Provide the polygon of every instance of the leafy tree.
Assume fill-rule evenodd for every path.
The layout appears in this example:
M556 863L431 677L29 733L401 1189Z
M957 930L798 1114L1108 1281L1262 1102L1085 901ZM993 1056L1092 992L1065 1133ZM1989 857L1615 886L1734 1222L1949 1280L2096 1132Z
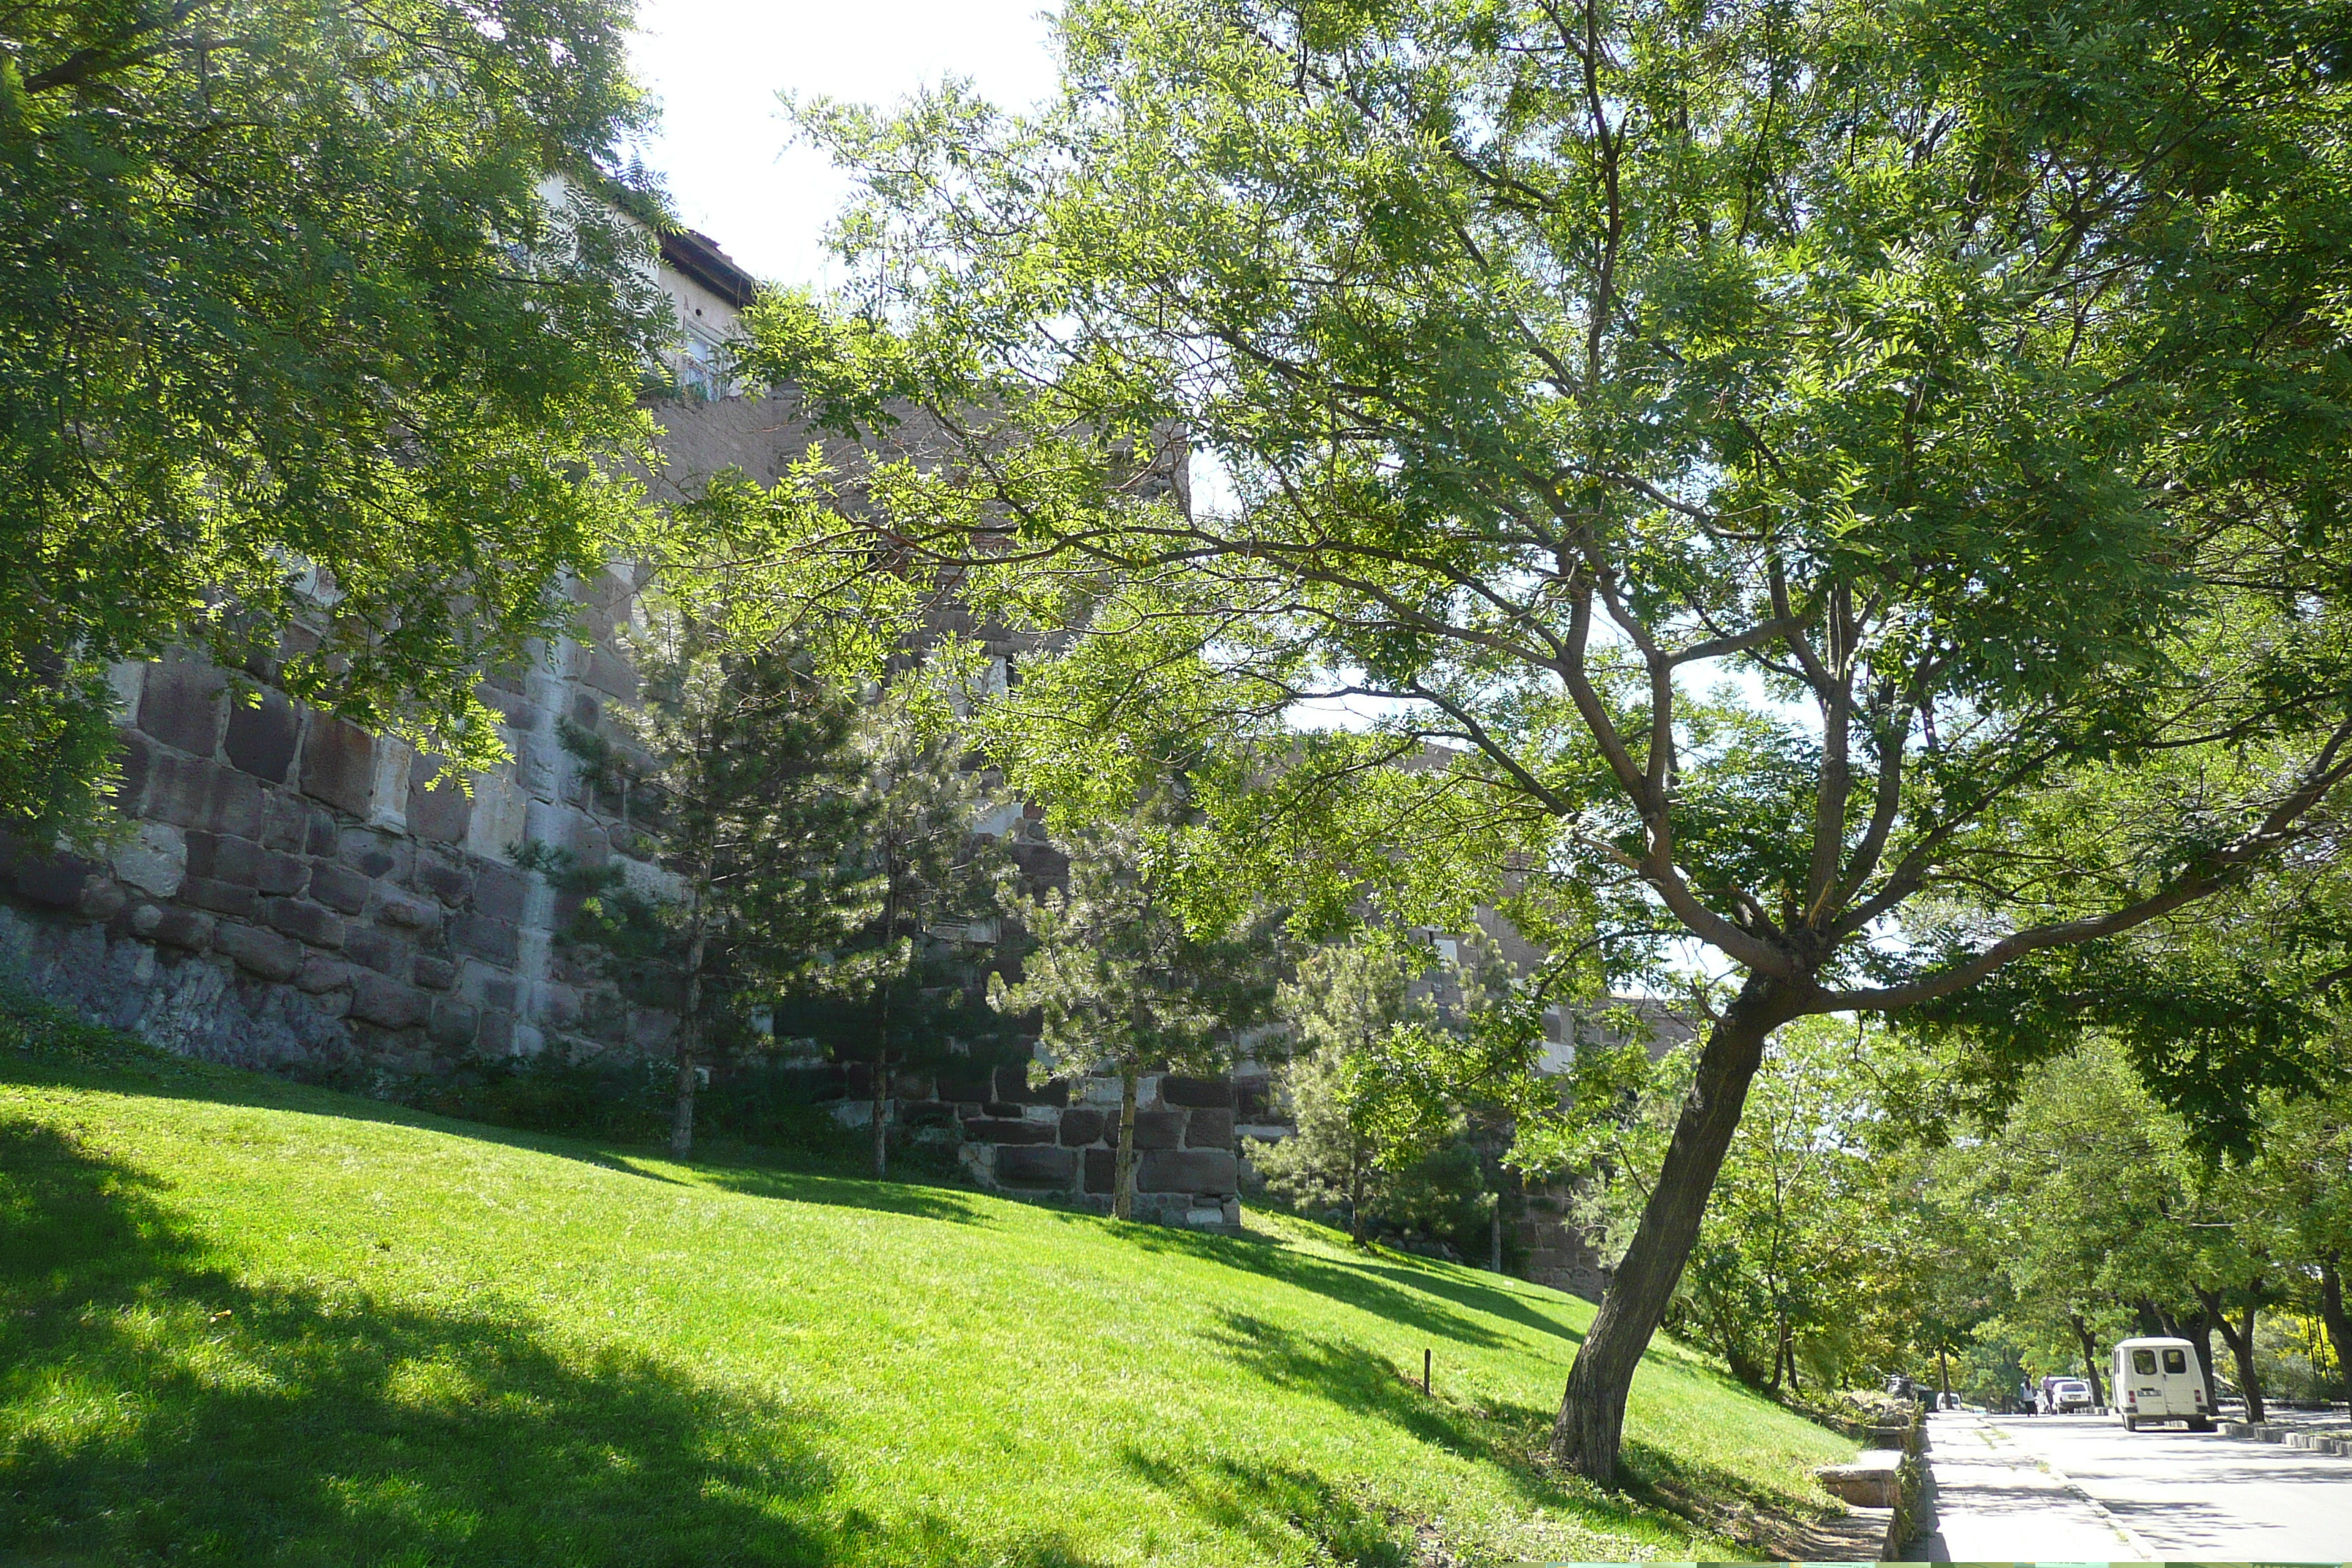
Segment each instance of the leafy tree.
M778 1033L815 1038L835 1055L870 1065L872 1157L877 1177L887 1173L887 1107L892 1071L908 1068L988 1065L1021 1043L1011 1021L984 1005L987 980L995 971L1000 945L993 936L1006 867L990 841L973 837L984 775L966 767L966 742L944 707L909 674L865 709L857 739L856 838L846 849L839 889L846 930L829 943L820 962L801 967L778 1002L773 1022ZM984 942L970 939L974 927L992 933Z
M1394 941L1360 941L1320 948L1300 961L1297 975L1276 991L1276 1011L1291 1030L1291 1050L1278 1075L1297 1128L1293 1137L1255 1148L1253 1161L1275 1194L1294 1204L1344 1205L1351 1239L1361 1245L1383 1173L1423 1151L1383 1148L1373 1111L1373 1077L1363 1066L1414 1013L1415 963L1408 947Z
M1884 1031L1853 1019L1804 1018L1775 1031L1750 1095L1749 1110L1728 1152L1672 1315L1685 1334L1717 1351L1735 1375L1754 1386L1801 1394L1807 1375L1822 1384L1846 1385L1859 1372L1903 1370L1950 1342L1925 1300L1925 1272L1945 1263L1916 1204L1918 1173L1890 1126L1883 1074L1892 1057ZM1612 1263L1633 1238L1690 1079L1694 1051L1680 1046L1619 1091L1623 1108L1570 1172L1578 1177L1576 1211Z
M0 585L0 817L49 830L93 827L112 749L107 665L193 641L229 668L267 666L288 691L478 767L500 756L493 716L473 694L479 671L564 624L561 574L597 572L639 515L632 467L649 458L649 417L635 406L643 369L669 323L632 233L601 193L653 214L656 204L600 174L646 111L625 68L628 7L613 0L539 0L487 10L429 0L31 0L0 14L0 553L14 564Z
M581 900L567 937L597 958L631 1003L675 1015L672 1152L691 1152L698 1079L711 1052L754 1042L753 1015L849 925L858 889L845 886L844 867L870 815L859 793L863 759L854 744L855 701L826 680L811 651L773 635L745 639L686 599L656 600L637 641L642 703L612 710L622 742L573 729L567 734L593 784L618 812L634 848L667 876L662 886L632 879L619 863L584 863L565 851L530 845L520 858Z
M1382 699L1395 739L1448 741L1538 877L1593 890L1609 961L1654 956L1660 929L1698 939L1734 971L1626 1254L1564 1390L1554 1445L1570 1467L1611 1482L1633 1371L1677 1286L1771 1031L1796 1017L1958 1000L2012 963L2122 934L2228 888L2298 838L2352 770L2341 573L2352 361L2339 304L2352 259L2347 84L2333 16L2268 0L2182 9L2145 0L1977 0L1939 6L1427 0L1370 7L1244 0L1078 0L1060 25L1066 94L1038 118L1007 121L949 88L889 118L819 103L808 118L871 193L843 235L856 279L840 309L781 299L761 318L761 369L794 378L822 417L855 428L917 405L945 433L940 455L844 477L877 503L873 539L808 530L810 560L835 547L942 566L984 605L1139 635L1079 638L1103 730L1142 693L1181 622L1234 710L1264 713L1333 692ZM2157 1082L2172 1101L2245 1098L2248 1076L2303 1070L2216 1016L2209 1044ZM1188 437L1216 454L1234 504L1183 507L1136 482L1139 454ZM1328 759L1330 790L1360 778L1363 750L1304 748L1276 793L1318 799L1300 771ZM2211 737L2184 815L2175 773L2134 792L2180 744Z
M1344 1208L1352 1239L1361 1245L1372 1219L1454 1236L1491 1224L1498 1204L1474 1127L1472 1111L1492 1109L1476 1069L1482 1059L1464 1037L1508 989L1501 966L1478 938L1465 939L1469 951L1451 962L1390 931L1318 948L1300 963L1297 978L1278 988L1276 1009L1289 1026L1294 1045L1280 1077L1298 1129L1294 1136L1259 1146L1253 1159L1273 1191L1289 1202ZM1511 1066L1531 1076L1524 1052Z
M1120 1079L1121 1102L1113 1196L1115 1216L1132 1218L1135 1113L1139 1075L1150 1068L1208 1074L1230 1068L1237 1032L1265 1020L1273 1005L1282 958L1279 915L1263 907L1247 910L1223 926L1202 930L1189 924L1171 893L1166 827L1152 802L1125 820L1066 825L1057 836L1069 856L1069 885L1037 897L1010 893L1005 903L1034 943L1017 984L992 977L989 1000L1001 1013L1039 1016L1044 1058L1032 1066L1032 1075L1076 1080L1106 1068Z

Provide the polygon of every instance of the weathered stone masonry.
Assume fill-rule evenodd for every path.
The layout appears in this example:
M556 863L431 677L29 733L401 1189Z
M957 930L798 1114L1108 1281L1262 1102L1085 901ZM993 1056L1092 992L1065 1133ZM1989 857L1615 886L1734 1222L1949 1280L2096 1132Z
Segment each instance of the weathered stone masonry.
M613 987L555 940L575 911L547 880L513 864L524 843L558 847L586 866L614 865L646 891L675 892L671 879L587 788L560 734L564 722L614 739L610 707L638 696L625 643L639 583L623 563L570 589L578 609L576 637L535 648L524 668L486 677L479 694L499 711L511 764L457 782L433 759L289 700L259 669L236 678L194 658L116 670L125 762L118 802L133 835L100 859L0 841L0 965L81 1013L187 1055L372 1089L440 1071L469 1058L662 1051L675 1025L669 1016L628 1008ZM884 1109L913 1136L955 1141L972 1176L985 1185L1107 1205L1118 1134L1116 1083L1032 1090L1018 1068L974 1077L900 1080ZM1154 1076L1145 1078L1136 1131L1138 1216L1194 1226L1235 1224L1240 1184L1234 1116L1265 1121L1265 1085ZM735 396L708 357L673 367L699 395L661 406L663 466L647 479L657 500L682 499L726 468L772 484L816 437L785 396ZM725 339L753 286L704 237L664 239L659 273L688 336L707 348ZM1002 837L1033 886L1056 882L1066 868L1029 813L1010 806L982 830ZM871 1112L864 1068L818 1067L809 1089L855 1122ZM1018 650L960 623L1003 661ZM899 437L920 445L919 420Z
M481 693L503 712L513 765L460 782L404 745L308 709L267 686L239 702L225 671L191 658L118 670L125 748L119 805L135 832L102 861L8 847L0 873L17 907L0 906L0 946L40 991L167 1047L218 1060L352 1080L418 1073L470 1055L534 1054L553 1041L593 1051L622 1043L658 1045L668 1026L660 1016L625 1013L613 990L567 964L551 937L569 912L543 881L509 863L523 840L560 845L592 864L614 858L608 823L583 799L555 733L559 716L593 727L604 703L631 696L635 682L610 640L630 587L612 574L577 590L588 640L557 645L529 670L488 679ZM631 875L660 880L653 866L629 863Z

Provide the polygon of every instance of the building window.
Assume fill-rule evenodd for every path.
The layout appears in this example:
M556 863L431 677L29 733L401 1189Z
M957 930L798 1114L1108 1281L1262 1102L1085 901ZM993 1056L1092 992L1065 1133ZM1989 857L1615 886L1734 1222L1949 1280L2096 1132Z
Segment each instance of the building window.
M684 337L679 354L678 381L681 396L698 401L712 401L728 395L728 378L725 370L725 350L719 344L690 330Z

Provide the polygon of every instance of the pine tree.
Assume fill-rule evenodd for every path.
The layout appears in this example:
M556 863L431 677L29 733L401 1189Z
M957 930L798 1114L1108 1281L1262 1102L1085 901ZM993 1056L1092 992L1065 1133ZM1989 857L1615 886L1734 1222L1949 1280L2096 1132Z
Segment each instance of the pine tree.
M1070 858L1069 886L1037 898L1013 895L1006 904L1037 943L1017 984L992 984L990 1000L1002 1013L1039 1015L1044 1055L1032 1068L1033 1079L1076 1079L1107 1068L1120 1079L1121 1103L1112 1208L1118 1219L1132 1218L1135 1117L1139 1076L1149 1068L1209 1074L1231 1069L1238 1032L1268 1018L1283 963L1279 916L1260 905L1248 908L1219 929L1195 929L1173 898L1173 857L1149 807L1127 821L1078 826L1062 836Z
M1008 868L996 845L972 832L987 776L965 766L965 744L943 701L904 678L861 713L854 749L862 775L857 800L858 840L849 848L835 888L844 929L820 963L803 967L777 1005L775 1030L817 1040L835 1058L864 1062L870 1068L872 1162L877 1178L887 1173L887 1108L892 1073L914 1068L988 1065L1011 1053L1019 1037L1013 1023L983 1005L986 983L999 961L997 903Z
M860 790L853 699L824 679L807 650L775 637L734 644L713 624L674 610L656 616L637 640L643 703L613 714L622 742L571 727L565 737L594 787L616 806L635 843L667 877L667 888L630 881L620 865L587 866L538 846L519 858L583 900L567 938L593 953L629 1001L675 1015L672 1152L691 1152L697 1086L708 1055L752 1039L751 1015L850 926L844 870L872 809Z

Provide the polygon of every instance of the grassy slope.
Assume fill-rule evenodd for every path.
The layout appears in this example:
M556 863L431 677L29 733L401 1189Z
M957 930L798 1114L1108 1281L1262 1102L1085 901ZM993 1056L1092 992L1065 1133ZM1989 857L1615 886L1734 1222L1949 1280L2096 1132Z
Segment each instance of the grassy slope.
M1548 1290L1463 1268L1349 1253L1318 1227L1276 1220L1266 1239L1232 1240L1134 1227L948 1189L694 1165L418 1116L246 1074L129 1056L90 1030L0 1022L0 1562L320 1563L1124 1563L1410 1562L1439 1543L1467 1560L1724 1556L1727 1545L1658 1505L1675 1497L1801 1513L1829 1510L1805 1472L1853 1446L1743 1394L1696 1357L1661 1343L1636 1384L1627 1430L1638 1495L1608 1498L1530 1466L1589 1307ZM1434 1348L1434 1398L1405 1382Z

